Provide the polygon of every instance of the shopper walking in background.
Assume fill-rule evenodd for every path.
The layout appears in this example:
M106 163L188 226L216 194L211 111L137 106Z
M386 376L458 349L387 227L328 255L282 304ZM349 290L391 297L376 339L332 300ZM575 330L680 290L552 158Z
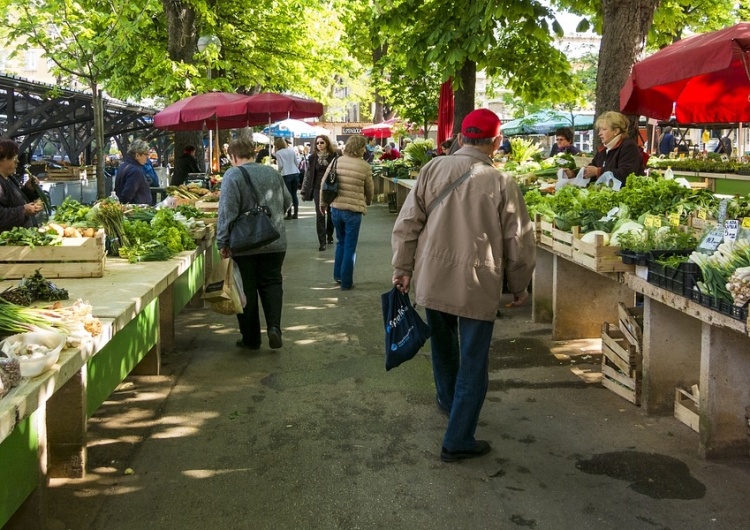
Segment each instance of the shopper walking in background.
M353 272L356 259L356 251L362 219L372 201L373 193L372 170L371 165L363 159L367 143L364 136L354 135L347 140L343 154L336 163L336 172L338 183L338 194L330 205L326 205L323 201L321 192L320 205L321 211L329 207L337 240L333 272L333 279L341 285L341 290L350 290L353 285Z
M120 202L124 204L138 204L153 205L153 200L150 188L150 184L143 167L149 156L149 146L144 140L136 139L130 144L127 152L123 158L123 163L120 164L115 179L115 192Z
M315 140L315 148L308 161L308 167L301 190L303 201L313 200L315 204L316 218L316 229L319 245L319 251L326 251L326 244L333 244L333 234L334 230L330 214L330 208L321 211L320 204L320 192L322 179L329 165L338 156L327 135L318 135Z
M449 462L482 456L490 451L489 442L475 439L475 433L488 386L488 359L497 307L501 299L504 273L516 305L525 301L535 262L534 230L520 190L513 178L497 171L492 165L492 157L501 145L500 119L489 109L478 109L468 114L463 121L461 131L462 147L454 155L434 158L421 169L415 187L407 197L394 226L392 237L393 284L403 292L409 292L413 284L416 302L426 308L427 321L432 330L431 343L437 405L449 418L442 444L441 460Z
M256 350L261 346L260 316L258 298L262 305L267 327L267 334L270 347L276 349L283 345L281 327L283 296L282 266L285 257L287 242L283 219L284 212L290 207L292 199L279 172L271 166L255 163L255 147L250 139L240 138L231 141L228 150L232 167L225 172L222 184L217 223L217 246L223 258L233 258L241 273L247 303L243 312L237 315L241 338L236 343L237 347ZM231 224L242 213L256 205L256 196L271 210L273 222L281 237L268 245L234 254L229 247ZM256 193L252 190L249 179Z
M278 169L281 174L291 196L293 208L286 211L286 219L297 219L299 203L298 199L299 173L298 165L299 161L295 149L287 144L285 140L281 138L277 138L274 143L275 149L275 157Z

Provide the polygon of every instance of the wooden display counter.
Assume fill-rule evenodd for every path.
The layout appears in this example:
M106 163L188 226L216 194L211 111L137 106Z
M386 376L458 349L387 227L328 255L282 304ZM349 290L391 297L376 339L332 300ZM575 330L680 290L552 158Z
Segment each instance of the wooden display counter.
M192 300L198 300L210 266L217 258L215 243L212 239L203 241L195 251L185 252L168 261L133 264L117 259L108 259L104 277L55 281L58 286L68 289L72 298L88 301L93 307L93 315L104 323L104 331L94 344L82 349L64 350L54 368L38 377L25 380L0 401L0 527L12 519L13 527L43 528L46 515L44 496L49 477L81 477L86 471L86 421L129 373L159 374L161 351L174 348L174 317ZM2 282L0 290L12 282Z
M381 176L381 180L383 185L383 189L385 194L395 193L396 197L396 205L395 212L399 211L411 190L413 189L416 184L416 179L407 179L393 178L385 176Z

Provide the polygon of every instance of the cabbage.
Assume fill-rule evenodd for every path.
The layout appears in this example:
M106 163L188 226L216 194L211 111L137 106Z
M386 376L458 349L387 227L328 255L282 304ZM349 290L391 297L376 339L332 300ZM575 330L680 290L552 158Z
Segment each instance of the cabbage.
M596 236L599 235L603 236L603 244L608 246L610 238L608 233L601 230L594 230L584 234L581 238L582 242L590 244L596 244Z

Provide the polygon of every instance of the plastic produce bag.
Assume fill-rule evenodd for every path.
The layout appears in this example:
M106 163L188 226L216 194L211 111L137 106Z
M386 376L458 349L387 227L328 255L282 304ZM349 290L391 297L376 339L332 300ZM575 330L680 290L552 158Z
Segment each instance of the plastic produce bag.
M588 178L584 178L584 168L581 168L578 172L575 178L571 179L566 177L565 169L561 168L557 174L558 180L555 186L556 191L562 188L567 185L571 185L583 188L587 187L589 183L590 179Z
M614 177L613 173L610 171L606 171L598 178L595 184L602 184L613 189L615 191L619 191L622 185L621 181Z
M412 306L408 295L400 292L395 287L390 291L381 295L381 301L385 331L385 342L386 370L388 371L413 358L431 335L431 330Z

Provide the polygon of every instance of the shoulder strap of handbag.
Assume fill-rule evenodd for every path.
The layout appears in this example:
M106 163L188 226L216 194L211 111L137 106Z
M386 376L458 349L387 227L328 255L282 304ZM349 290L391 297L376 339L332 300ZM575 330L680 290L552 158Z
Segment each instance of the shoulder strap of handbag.
M470 169L459 178L446 187L440 194L427 208L426 212L426 216L429 217L430 213L437 207L442 200L446 198L448 194L449 194L472 175L476 166L480 165L484 165L484 163L472 165Z
M238 168L242 173L246 183L250 188L252 192L257 206L262 206L259 199L257 191L251 179L248 171L241 164Z

